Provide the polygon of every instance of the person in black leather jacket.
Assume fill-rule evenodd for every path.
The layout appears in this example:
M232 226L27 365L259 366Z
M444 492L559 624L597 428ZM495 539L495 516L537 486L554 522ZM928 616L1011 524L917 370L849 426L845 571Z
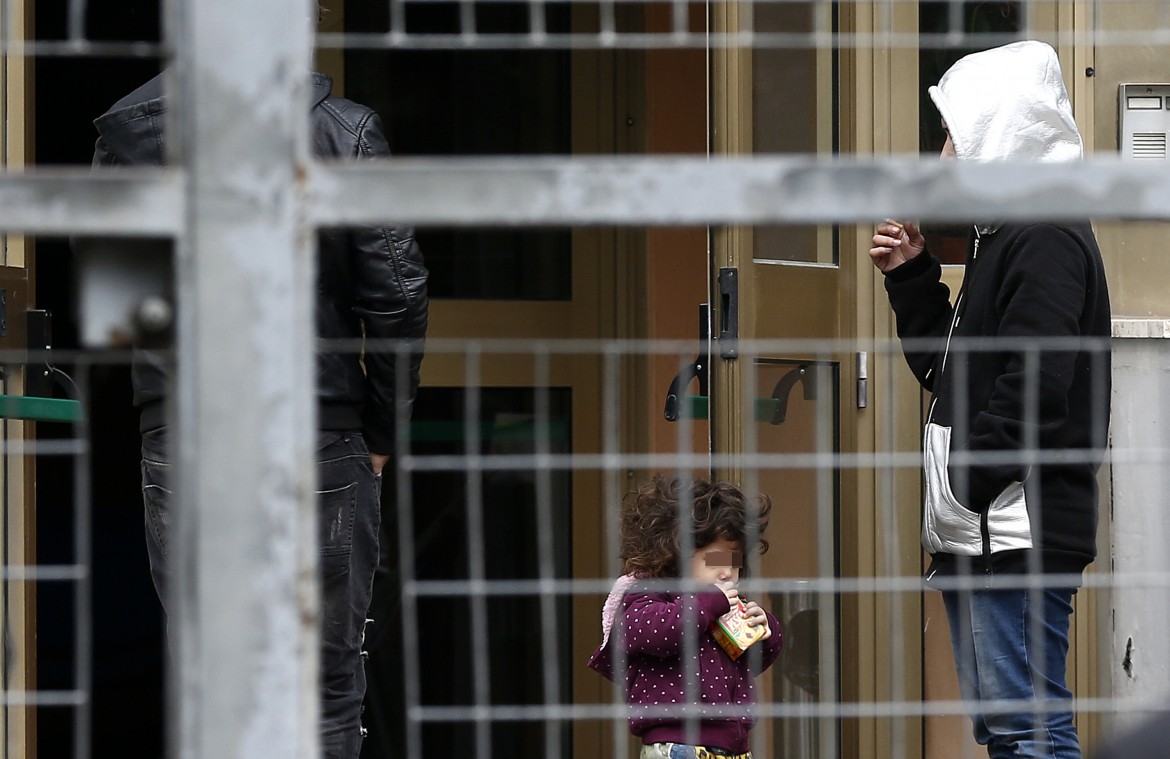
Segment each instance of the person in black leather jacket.
M410 227L375 226L321 231L319 236L316 320L319 339L351 340L365 338L423 338L427 322L427 271ZM394 352L371 352L364 357L365 372L355 352L320 353L317 372L320 424L323 430L362 430L380 470L392 448L395 413L408 415L418 383L422 347L409 352L408 389L402 398L395 402L396 356ZM119 101L94 122L100 136L95 147L94 166L162 165L164 161L166 100L161 74ZM315 72L312 82L311 137L314 152L321 157L372 159L390 154L379 118L371 109L331 94L332 78ZM141 431L162 427L165 373L157 363L144 361L134 367L134 403L142 410Z
M321 607L322 749L327 759L357 759L364 731L359 720L366 684L361 647L379 549L381 471L395 448L395 424L407 421L418 384L427 319L427 271L411 228L394 226L368 226L349 229L329 229L319 232L316 328L320 341L343 341L336 351L322 350L318 354L317 395L319 401L318 488L322 603ZM133 368L134 401L141 411L143 493L151 570L164 610L168 599L167 534L170 522L168 481L167 422L164 411L168 369L161 355L138 350ZM98 133L94 166L163 165L165 157L167 103L161 75L124 97L94 122ZM378 116L368 107L331 95L331 78L313 73L310 117L312 150L323 158L375 159L390 153ZM364 338L372 341L403 340L409 347L400 354L383 343L360 355L351 348ZM403 388L397 388L399 355L409 361Z

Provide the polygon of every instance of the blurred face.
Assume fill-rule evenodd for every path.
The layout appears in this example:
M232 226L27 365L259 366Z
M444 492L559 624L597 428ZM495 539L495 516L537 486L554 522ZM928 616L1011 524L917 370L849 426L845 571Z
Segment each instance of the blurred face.
M738 582L743 561L742 545L738 542L721 538L695 551L691 563L691 578L704 583Z

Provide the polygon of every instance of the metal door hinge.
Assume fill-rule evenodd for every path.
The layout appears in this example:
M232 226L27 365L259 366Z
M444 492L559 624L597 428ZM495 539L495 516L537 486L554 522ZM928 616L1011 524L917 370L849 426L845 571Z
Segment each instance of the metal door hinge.
M866 351L861 351L856 353L857 385L857 396L856 400L857 408L862 409L867 408L868 404L868 357Z

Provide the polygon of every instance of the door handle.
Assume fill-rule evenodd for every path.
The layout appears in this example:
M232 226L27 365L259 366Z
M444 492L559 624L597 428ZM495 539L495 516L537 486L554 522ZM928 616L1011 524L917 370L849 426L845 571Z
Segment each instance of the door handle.
M725 267L720 269L718 277L718 285L720 301L720 331L719 335L720 355L722 359L736 359L738 355L738 339L739 335L738 322L738 273L735 267Z
M803 399L808 400L817 400L815 368L812 364L801 364L780 378L773 390L771 400L776 402L772 417L769 423L773 425L782 424L786 418L789 396L793 386L799 382L803 388Z
M664 418L673 423L681 417L683 393L693 380L697 378L699 382L699 396L708 396L709 378L708 364L710 355L710 305L705 303L699 306L699 323L700 345L699 352L694 361L681 369L669 385L664 408Z

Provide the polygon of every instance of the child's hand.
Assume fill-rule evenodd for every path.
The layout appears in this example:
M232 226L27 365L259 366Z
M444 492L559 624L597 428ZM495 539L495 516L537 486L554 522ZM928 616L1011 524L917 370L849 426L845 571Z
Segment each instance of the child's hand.
M747 620L748 625L753 627L766 626L766 631L762 639L768 639L771 635L771 629L767 627L767 618L764 610L754 601L748 601L745 605L744 616Z
M734 583L730 581L722 581L714 583L726 596L731 607L735 607L738 602L739 596L738 590Z

